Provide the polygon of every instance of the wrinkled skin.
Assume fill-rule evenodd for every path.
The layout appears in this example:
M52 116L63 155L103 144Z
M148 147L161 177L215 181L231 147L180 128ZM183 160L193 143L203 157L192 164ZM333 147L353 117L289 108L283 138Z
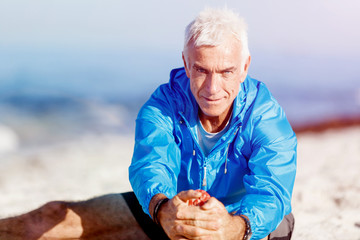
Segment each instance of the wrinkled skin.
M224 239L228 240L235 239L242 239L245 231L245 222L238 216L234 216L229 214L222 203L212 196L203 206L189 206L187 202L192 199L201 197L201 192L193 190L181 192L161 207L158 214L161 225L166 233L170 238L175 240L188 239Z

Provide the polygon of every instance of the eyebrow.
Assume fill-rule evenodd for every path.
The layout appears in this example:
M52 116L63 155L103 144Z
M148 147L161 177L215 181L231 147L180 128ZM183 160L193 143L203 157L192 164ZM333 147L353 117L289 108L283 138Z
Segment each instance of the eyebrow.
M202 69L207 70L205 68L195 63L193 64L193 68Z
M219 71L221 72L232 71L236 71L237 69L237 67L233 66L231 67L229 67L222 70Z
M227 67L229 68L222 69L216 72L220 72L220 73L228 71L236 71L237 69L237 67L233 66L231 67ZM193 66L193 68L200 69L202 69L208 72L210 71L204 67L201 66L196 63L194 63Z

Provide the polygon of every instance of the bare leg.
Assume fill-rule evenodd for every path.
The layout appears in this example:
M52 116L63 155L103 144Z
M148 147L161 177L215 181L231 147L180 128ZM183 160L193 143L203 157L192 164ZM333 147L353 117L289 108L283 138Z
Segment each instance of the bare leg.
M51 202L46 204L38 209L16 217L0 220L0 240L16 240L20 239L35 240L39 239L43 240L47 239L51 240L64 239L82 239L93 240L100 239L104 240L123 239L137 239L135 240L149 239L139 226L132 214L121 194L110 194L86 201L78 202Z

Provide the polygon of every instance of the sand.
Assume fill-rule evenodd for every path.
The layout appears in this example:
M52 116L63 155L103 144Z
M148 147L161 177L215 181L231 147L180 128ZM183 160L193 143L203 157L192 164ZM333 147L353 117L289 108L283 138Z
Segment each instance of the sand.
M128 170L133 150L133 136L116 136L108 135L106 136L85 136L75 141L34 149L30 149L6 154L0 157L0 218L24 212L37 207L48 201L55 200L84 200L92 197L110 193L122 192L131 190L130 184L128 180Z
M18 151L14 150L0 155L0 218L11 216L31 210L51 200L82 200L108 193L122 192L132 190L128 181L128 169L133 149L133 136L123 136L113 135L97 136L89 135L70 142ZM306 133L298 135L298 171L293 196L293 210L296 220L296 225L293 239L347 239L360 240L360 127L352 127L338 130L328 130L322 133Z
M298 136L298 169L293 196L293 209L296 219L295 239L360 239L360 131L360 127L353 127L348 129L336 130L329 130L320 134L305 134Z

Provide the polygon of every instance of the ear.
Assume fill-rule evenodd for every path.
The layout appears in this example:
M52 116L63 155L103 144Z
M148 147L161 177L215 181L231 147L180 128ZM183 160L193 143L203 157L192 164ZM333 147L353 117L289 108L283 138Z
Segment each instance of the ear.
M241 75L241 83L244 81L247 75L250 63L251 63L251 56L249 55L245 62L243 71Z
M187 77L190 78L190 72L188 68L187 61L186 63L186 58L184 54L184 52L182 52L182 57L184 65L184 66L186 73Z
M249 66L251 62L251 57L249 54L249 57L248 57L244 66L244 73L245 71L247 75L247 73L249 68Z

